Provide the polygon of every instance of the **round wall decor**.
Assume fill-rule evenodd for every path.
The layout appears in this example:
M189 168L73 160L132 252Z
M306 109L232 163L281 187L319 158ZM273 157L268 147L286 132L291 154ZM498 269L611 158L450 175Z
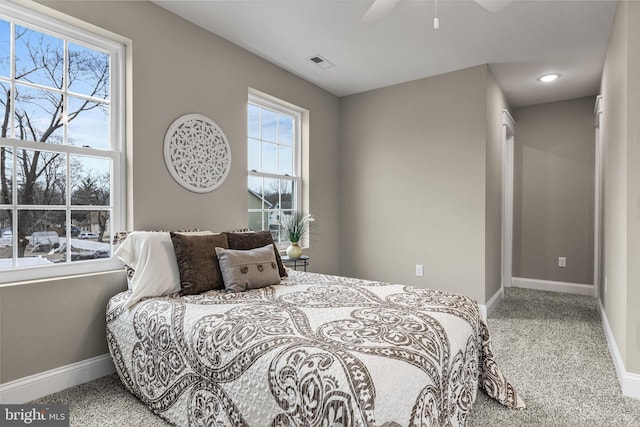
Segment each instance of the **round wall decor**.
M188 114L180 117L173 122L167 131L164 142L164 156L166 165L173 178L183 187L193 192L202 193L213 191L223 183L229 172L231 164L231 151L228 141L221 128L212 119L200 114Z

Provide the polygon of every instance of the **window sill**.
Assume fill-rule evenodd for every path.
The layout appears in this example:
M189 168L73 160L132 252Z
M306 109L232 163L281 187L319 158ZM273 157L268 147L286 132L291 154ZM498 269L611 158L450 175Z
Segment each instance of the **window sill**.
M88 277L101 274L110 273L124 273L123 264L118 259L106 259L83 262L78 260L78 264L70 264L46 266L38 268L16 268L9 271L3 271L0 281L0 287L4 287L63 280L71 278L82 277Z

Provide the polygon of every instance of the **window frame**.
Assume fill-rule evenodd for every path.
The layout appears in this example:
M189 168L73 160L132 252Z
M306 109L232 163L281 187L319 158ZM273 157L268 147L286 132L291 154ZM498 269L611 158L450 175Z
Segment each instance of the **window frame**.
M124 229L126 214L126 197L125 92L125 44L70 23L61 21L31 9L14 4L1 3L0 8L0 18L10 23L11 32L10 37L11 72L9 77L0 80L13 86L17 84L75 96L79 94L69 90L66 86L60 91L15 79L15 33L13 29L18 25L64 40L65 49L65 74L67 70L66 60L69 43L108 54L110 62L109 79L109 97L107 101L110 107L109 140L109 149L101 149L62 144L56 144L10 138L0 139L0 145L13 149L12 182L12 205L0 205L0 209L12 211L12 224L17 224L17 211L22 208L46 210L64 210L68 223L66 238L71 238L70 215L73 210L97 211L106 210L111 212L109 220L109 235L111 240L115 232ZM65 205L18 205L17 200L17 151L23 149L66 154L66 196ZM70 256L64 263L26 267L17 267L17 228L13 226L15 232L12 243L12 267L1 270L0 285L13 284L42 279L53 279L65 276L90 274L123 268L122 264L113 254L113 246L111 241L111 257L103 259L72 261ZM111 161L110 176L110 205L72 205L70 198L70 176L69 159L70 155L107 159ZM14 106L12 102L11 109L11 129L15 119ZM65 96L65 106L68 101L69 96ZM67 130L64 126L65 138Z
M303 174L302 165L303 137L302 126L304 114L304 110L291 104L268 95L250 90L247 103L247 114L244 116L248 119L248 109L251 104L282 114L292 116L294 123L292 147L293 155L293 166L292 175L262 172L251 170L247 167L248 178L252 177L276 179L293 181L296 189L293 201L296 209L291 209L302 215L303 210ZM261 223L265 224L265 216L268 216L268 209L264 205L262 209L247 209L248 214L251 213L262 212L262 219ZM284 249L289 245L289 240L282 240L276 243L279 249ZM248 121L246 128L247 151L250 138L248 132ZM249 190L248 182L247 184L247 190Z

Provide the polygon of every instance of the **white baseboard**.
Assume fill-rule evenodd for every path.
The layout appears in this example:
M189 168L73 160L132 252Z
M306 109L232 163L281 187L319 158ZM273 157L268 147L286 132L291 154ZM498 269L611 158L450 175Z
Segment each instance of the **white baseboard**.
M486 322L488 317L492 312L499 302L503 299L504 293L503 288L500 288L489 300L486 304L478 304L479 308L482 319Z
M75 363L26 377L6 383L0 384L0 404L22 404L77 385L114 373L115 367L109 353Z
M600 299L598 299L598 304L603 326L609 349L613 359L614 365L621 387L624 396L640 399L640 375L627 372L617 345L604 308Z
M546 291L561 292L581 295L594 296L594 286L589 284L584 284L533 279L516 277L512 277L512 286L515 287Z

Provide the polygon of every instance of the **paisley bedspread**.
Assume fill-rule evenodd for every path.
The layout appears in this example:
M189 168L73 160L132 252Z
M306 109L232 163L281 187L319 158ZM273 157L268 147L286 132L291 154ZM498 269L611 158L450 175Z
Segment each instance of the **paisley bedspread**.
M175 425L285 426L456 426L465 424L479 387L507 407L523 409L524 403L496 365L491 351L488 329L481 319L476 301L453 293L318 274L291 271L280 285L238 293L211 291L200 295L151 298L139 302L129 310L123 308L127 293L115 295L107 306L107 340L119 375L126 387L156 413Z

